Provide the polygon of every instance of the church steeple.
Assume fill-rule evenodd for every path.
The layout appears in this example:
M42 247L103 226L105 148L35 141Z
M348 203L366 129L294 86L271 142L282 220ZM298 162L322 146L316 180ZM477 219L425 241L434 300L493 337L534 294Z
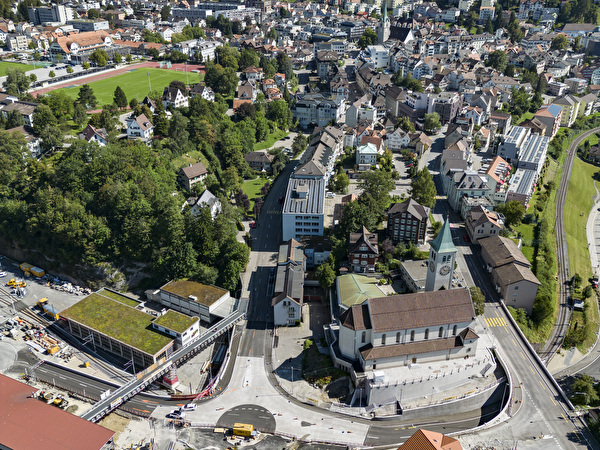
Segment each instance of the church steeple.
M379 23L377 31L378 37L378 44L382 44L388 40L390 35L390 22L387 16L387 0L384 0L382 6L382 14L381 19Z
M448 218L446 218L445 222L437 236L430 244L430 250L427 275L426 280L425 291L433 291L441 289L450 289L454 270L455 256L458 251L454 244Z

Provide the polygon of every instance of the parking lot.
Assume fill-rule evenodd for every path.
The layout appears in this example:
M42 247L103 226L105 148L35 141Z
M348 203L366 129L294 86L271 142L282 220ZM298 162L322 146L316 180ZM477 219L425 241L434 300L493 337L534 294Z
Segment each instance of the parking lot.
M6 276L0 278L0 282L5 291L12 291L12 289L6 287L6 283L13 278L17 279L21 279L27 283L26 290L26 295L20 300L29 307L34 306L39 299L46 297L59 312L71 306L83 298L87 291L62 280L58 283L55 283L51 280L46 280L33 277L25 278L23 272L19 267L20 263L4 257L0 261L1 266L0 271L6 272ZM0 323L12 316L12 311L11 307L3 302L0 302Z

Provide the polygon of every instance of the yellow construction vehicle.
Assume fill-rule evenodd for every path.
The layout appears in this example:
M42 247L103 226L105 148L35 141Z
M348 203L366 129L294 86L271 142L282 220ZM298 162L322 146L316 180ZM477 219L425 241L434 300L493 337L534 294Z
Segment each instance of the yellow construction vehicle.
M13 278L8 282L7 281L6 286L11 287L15 287L13 288L20 287L26 287L26 283L25 282L20 280L16 280Z

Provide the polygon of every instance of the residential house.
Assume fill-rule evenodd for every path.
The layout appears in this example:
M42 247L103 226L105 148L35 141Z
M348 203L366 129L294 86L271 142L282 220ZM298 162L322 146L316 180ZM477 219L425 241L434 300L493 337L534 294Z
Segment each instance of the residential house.
M507 305L517 309L522 308L531 313L540 283L531 270L531 265L512 239L496 236L492 236L478 240L481 247L481 255L487 271L491 274L492 281L498 293L504 300Z
M393 132L385 135L386 141L386 146L393 152L400 152L401 148L407 148L411 140L410 134L406 132L400 128L398 128Z
M387 237L392 239L393 244L404 243L412 243L416 245L424 244L425 240L429 218L430 209L420 204L411 198L401 203L394 203L387 212Z
M357 233L350 233L349 240L349 247L348 251L349 255L349 260L352 272L375 272L375 265L378 259L379 254L378 245L378 238L376 233L371 233L363 226L361 231Z
M206 207L209 211L213 221L221 211L222 207L221 203L218 198L214 195L207 189L202 194L193 204L191 207L191 214L197 217L202 214L201 209Z
M558 131L560 127L562 119L562 109L561 105L555 104L549 105L544 105L535 113L534 118L538 119L541 122L546 126L546 136L548 136L552 139Z
M215 98L215 94L211 88L199 83L194 85L190 91L190 97L193 98L196 96L199 96L204 99L208 101L214 102Z
M273 293L272 304L274 315L274 326L295 326L302 318L302 309L304 297L304 282L306 265L304 253L300 243L294 239L290 239L279 247L278 261Z
M43 150L41 146L41 138L34 136L32 132L27 127L21 126L5 130L9 133L17 132L23 135L26 141L26 145L28 152L27 156L35 159L39 158L43 154Z
M521 150L529 139L531 135L531 128L517 126L513 126L508 133L503 136L502 140L497 149L497 155L501 157L509 163L516 161Z
M573 124L577 117L579 113L579 108L580 104L578 98L568 94L566 96L554 99L552 103L554 105L559 105L562 109L561 119L560 126L569 127Z
M103 127L98 129L89 124L88 124L84 130L79 134L79 138L87 141L88 142L94 142L101 146L105 146L108 142L108 136L106 131Z
M163 94L161 98L164 108L170 106L174 108L187 107L189 106L188 98L179 88L175 87L165 87Z
M151 138L153 131L153 126L149 119L143 114L136 117L130 117L127 122L126 132L128 139L137 139L148 140Z
M498 213L488 210L481 206L475 206L466 213L465 222L465 228L469 237L473 243L477 243L479 239L498 235L504 226L503 216Z
M270 154L266 150L257 151L251 152L244 154L244 159L252 169L261 172L269 172L271 169L271 165L274 159L274 155Z
M296 102L292 108L293 117L298 119L300 126L305 128L312 124L314 124L320 127L326 126L330 122L337 123L341 123L345 112L345 104L343 98L339 96L333 97L326 97L322 94L297 94L297 98Z
M374 167L377 163L377 159L378 151L376 145L369 143L365 143L357 147L356 154L356 162L359 171L370 170L373 165Z
M597 111L598 98L596 94L591 93L586 95L579 98L580 104L579 113L579 117L584 116L588 116Z
M264 72L262 68L260 68L253 66L251 66L246 68L244 72L248 81L253 81L257 83L261 81L263 81L262 80L264 76Z
M448 202L454 211L461 211L461 202L463 197L468 197L470 198L487 196L490 192L490 188L487 181L487 177L483 176L472 170L467 170L455 173L452 181L449 185L448 196Z
M519 201L528 209L530 199L533 195L538 179L538 173L534 170L519 168L515 172L509 181L508 187L506 191L506 202L513 201Z
M181 168L178 175L178 179L181 185L189 192L191 192L193 187L196 183L202 182L208 174L208 172L204 165L200 162L193 164L189 164L188 166Z

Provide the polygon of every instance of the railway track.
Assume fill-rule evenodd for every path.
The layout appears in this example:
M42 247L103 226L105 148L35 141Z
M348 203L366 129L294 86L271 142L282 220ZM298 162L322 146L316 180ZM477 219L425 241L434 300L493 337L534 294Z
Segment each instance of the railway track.
M559 296L559 305L558 318L554 327L551 337L543 348L539 355L541 360L547 365L560 348L568 331L571 315L570 302L571 290L568 282L571 278L568 256L568 250L563 218L569 183L577 148L585 138L594 133L600 131L600 127L586 131L574 140L568 148L563 171L563 175L557 193L557 198L555 218L555 225L557 244L558 278L558 282L560 287Z

